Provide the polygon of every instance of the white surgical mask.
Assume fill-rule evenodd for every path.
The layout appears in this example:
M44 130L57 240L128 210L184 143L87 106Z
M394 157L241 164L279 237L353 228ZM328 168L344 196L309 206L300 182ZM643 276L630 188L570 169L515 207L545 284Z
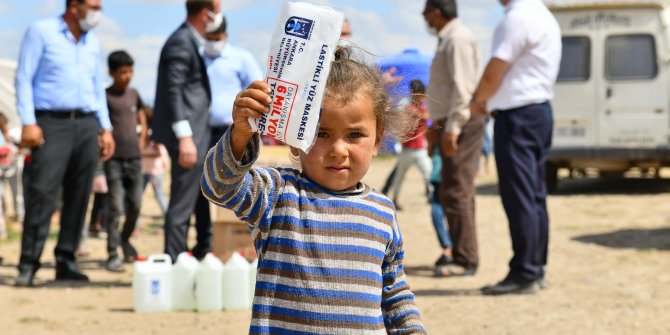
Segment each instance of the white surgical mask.
M429 25L430 24L426 23L426 28L428 33L432 36L437 36L438 34L438 29Z
M214 13L210 11L208 13L209 17L213 19L213 21L207 23L206 27L205 29L206 33L210 33L216 31L221 25L223 21L223 17L221 13Z
M205 52L209 57L214 58L219 57L221 54L225 46L226 42L226 41L222 40L218 41L211 41L207 40L205 44Z
M81 30L85 32L90 30L96 27L100 21L102 17L102 11L98 10L89 10L84 18L80 18L78 22Z

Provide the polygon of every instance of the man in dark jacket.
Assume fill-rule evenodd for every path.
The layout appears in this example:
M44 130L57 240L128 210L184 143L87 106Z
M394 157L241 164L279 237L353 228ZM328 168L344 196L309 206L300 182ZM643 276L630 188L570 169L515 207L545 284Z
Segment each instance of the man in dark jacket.
M152 139L165 145L172 160L171 179L171 197L165 219L165 251L175 260L179 253L187 250L187 234L190 218L195 206L197 197L200 190L199 182L210 139L209 123L209 113L211 94L207 72L202 57L205 34L219 27L222 21L220 0L186 0L187 19L169 38L162 49L159 64L154 117L152 121ZM203 256L209 250L209 246L196 246L193 251L196 256ZM197 233L209 233L211 227L201 227Z

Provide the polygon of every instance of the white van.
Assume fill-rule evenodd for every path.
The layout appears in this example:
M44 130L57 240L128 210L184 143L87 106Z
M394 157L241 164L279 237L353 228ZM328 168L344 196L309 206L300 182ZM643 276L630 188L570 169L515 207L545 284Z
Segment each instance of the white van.
M598 169L601 175L619 175L631 168L638 167L644 171L670 165L670 0L617 1L597 0L584 1L574 0L555 0L546 2L560 24L563 38L563 49L561 65L556 87L556 96L552 102L555 123L552 148L547 165L547 183L551 191L556 189L558 168L567 168L577 171L593 168Z

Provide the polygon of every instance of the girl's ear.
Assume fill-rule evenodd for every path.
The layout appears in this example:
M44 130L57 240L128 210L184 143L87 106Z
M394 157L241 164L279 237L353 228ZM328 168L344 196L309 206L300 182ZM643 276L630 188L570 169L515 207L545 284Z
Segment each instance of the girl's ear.
M381 145L383 140L383 136L381 135L377 135L376 138L375 144L372 152L372 156L374 157L378 155L380 150Z
M300 150L294 147L290 147L290 151L293 156L295 156L299 157L300 155Z

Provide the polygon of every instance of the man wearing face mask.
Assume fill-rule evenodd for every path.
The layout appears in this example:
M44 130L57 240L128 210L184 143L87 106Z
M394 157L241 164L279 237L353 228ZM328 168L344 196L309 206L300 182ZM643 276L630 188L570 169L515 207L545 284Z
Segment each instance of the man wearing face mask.
M427 91L429 112L434 121L433 128L429 133L429 152L433 153L434 145L438 145L442 156L442 180L440 196L449 227L449 232L453 240L453 261L441 256L436 263L435 275L440 276L462 276L475 274L479 263L475 221L475 180L484 134L484 117L478 114L471 114L469 104L477 82L481 57L477 41L473 34L457 17L457 5L455 0L427 0L423 14L430 32L438 37L439 43L430 70L430 79Z
M94 172L99 156L105 161L114 154L114 144L106 101L103 72L100 60L100 44L96 35L90 31L101 19L101 0L66 0L66 10L63 16L38 21L29 27L22 42L16 78L17 107L23 124L22 144L32 149L32 162L26 196L26 213L23 230L19 271L15 286L32 286L34 277L41 264L39 260L49 231L51 217L56 208L60 187L63 197L58 242L55 249L56 267L56 280L88 281L88 277L80 272L75 262L75 255L86 213Z
M228 40L227 24L225 16L220 26L213 32L206 34L205 53L204 58L212 91L217 93L212 96L212 100L209 123L211 134L209 147L213 147L221 138L233 121L232 116L232 109L237 94L256 80L264 80L264 75L251 53L244 49L230 44ZM209 202L200 191L195 210L198 231L197 238L198 249L202 246L209 250L211 245L211 220L209 208ZM201 258L206 256L201 250L194 250L194 256Z
M207 71L203 58L205 46L205 34L216 30L222 23L220 0L186 0L187 19L167 40L161 52L159 63L154 116L152 120L152 139L165 145L172 161L171 176L171 196L165 219L165 250L175 262L178 254L187 250L187 234L190 219L200 193L200 180L205 156L209 148L211 134L209 129L211 92ZM196 226L199 241L208 241L211 230L210 224L196 218ZM209 250L209 245L198 245L193 248L194 256L204 256Z

